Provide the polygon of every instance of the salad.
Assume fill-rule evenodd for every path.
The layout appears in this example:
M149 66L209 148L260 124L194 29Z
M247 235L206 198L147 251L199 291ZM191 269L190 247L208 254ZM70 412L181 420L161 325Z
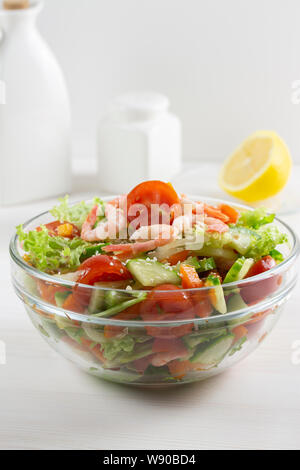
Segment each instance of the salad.
M163 377L164 381L181 379L187 375L217 367L226 357L235 354L249 338L253 326L272 313L272 309L250 315L241 322L226 321L226 313L260 303L278 289L282 281L279 275L237 286L237 282L268 271L284 260L282 247L287 241L287 234L281 233L274 221L274 214L268 214L264 208L239 211L227 204L211 205L190 199L185 195L178 195L171 184L158 181L146 181L127 193L107 202L97 197L92 201L71 205L67 196L49 212L55 220L27 232L22 225L16 228L26 263L52 277L54 282L31 279L31 291L48 305L53 305L65 312L65 316L36 311L42 318L40 329L42 333L92 357L94 364L91 370L117 371L135 381L150 381L155 377ZM216 329L200 328L193 319L213 317L225 318ZM70 319L71 311L85 316L90 322ZM54 283L58 280L73 281L72 287ZM94 320L101 319L118 320L116 325L111 321L101 325Z

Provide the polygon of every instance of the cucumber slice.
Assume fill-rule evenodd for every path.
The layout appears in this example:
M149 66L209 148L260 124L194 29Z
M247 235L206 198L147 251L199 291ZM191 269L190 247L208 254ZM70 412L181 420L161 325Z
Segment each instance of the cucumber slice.
M238 256L233 249L229 248L216 248L207 246L200 250L196 252L197 256L203 256L217 258L223 258L227 260L236 260Z
M139 259L133 259L128 262L126 266L131 273L133 277L145 287L154 287L158 285L166 283L178 285L181 281L180 277L174 269L166 266L156 261L151 260Z
M199 260L197 257L190 257L182 264L186 264L195 268L197 272L203 272L212 270L216 268L216 264L213 258L212 257Z
M222 285L220 280L218 276L211 274L207 279L205 283L206 288L207 287L212 287L214 288L210 290L208 294L211 302L213 306L219 313L224 314L227 312L227 308Z
M130 300L130 298L127 294L112 290L110 290L105 292L104 300L106 309L107 308L111 308L127 300Z
M199 363L205 365L217 365L224 357L231 348L234 338L234 334L228 334L223 336L222 336L215 339L208 344L205 344L200 347L200 350L198 350L190 361L193 363Z
M246 308L248 306L244 301L240 294L235 294L231 296L230 296L227 302L228 311L231 312Z
M134 351L130 352L124 352L118 355L114 360L117 364L125 364L148 356L152 354L153 354L152 348L152 344L145 343L136 347Z
M55 320L56 324L59 329L63 330L66 328L70 327L74 327L74 323L70 320L65 317L62 317L58 315L55 315Z
M239 253L245 255L253 243L253 240L261 238L259 234L252 230L242 227L232 227L230 230L231 240L229 245Z
M92 293L89 304L88 309L89 313L93 314L100 311L104 308L105 302L105 292L107 292L103 289L104 290L98 289L100 290L93 290ZM98 286L98 283L95 283L95 286Z
M241 280L245 277L250 269L254 263L254 260L251 258L246 258L242 257L237 259L228 272L224 280L224 283L229 283Z
M56 292L55 295L55 299L56 305L60 308L62 308L65 301L70 294L70 292Z
M227 334L227 329L223 328L218 331L214 333L208 334L204 334L194 333L183 337L183 341L185 345L186 345L188 349L192 349L201 344L209 342L212 340L224 335Z
M102 244L91 246L86 248L82 255L81 254L80 261L81 263L87 259L95 255L97 255L103 253L102 249L103 247L104 246L108 244L106 243L100 243Z
M108 309L102 311L98 313L94 313L95 318L96 317L110 317L117 314L126 309L130 307L143 301L147 296L148 295L144 292L142 290L139 294L134 297L132 297L128 300Z
M65 328L65 331L69 337L81 345L82 344L81 341L82 336L84 336L84 330L81 328L77 328L67 327L69 328Z

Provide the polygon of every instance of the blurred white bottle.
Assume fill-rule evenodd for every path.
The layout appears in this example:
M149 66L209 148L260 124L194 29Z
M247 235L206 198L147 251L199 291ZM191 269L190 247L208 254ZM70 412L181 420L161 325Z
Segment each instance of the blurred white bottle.
M116 98L111 104L109 112L100 123L98 134L98 149L99 189L118 194L126 192L131 188L144 180L158 179L168 181L181 171L181 124L178 118L169 112L169 101L167 97L153 92L132 92Z
M31 2L29 8L11 10L0 8L0 80L2 84L2 99L5 91L5 104L0 104L0 204L13 204L52 196L70 191L70 161L71 139L69 98L61 70L52 53L41 37L35 26L36 18L44 3L37 0Z

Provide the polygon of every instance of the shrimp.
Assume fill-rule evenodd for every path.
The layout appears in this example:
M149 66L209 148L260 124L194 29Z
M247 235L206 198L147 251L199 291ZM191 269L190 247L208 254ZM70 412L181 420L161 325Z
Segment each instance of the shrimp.
M116 234L127 228L127 219L125 215L123 210L118 208L111 204L107 204L105 210L105 215L107 220L99 223L93 230L93 227L97 220L98 210L98 206L96 205L93 207L82 227L81 236L82 239L89 242L99 241L103 241L109 238L116 238Z
M193 201L190 199L184 194L182 194L180 200L181 205L184 211L184 213L187 212L191 212L198 215L202 214L203 216L204 212L204 203L200 202L197 202Z
M211 217L205 217L205 223L207 227L206 230L208 232L214 232L223 233L228 231L229 229L228 225L219 219Z
M168 225L159 225L148 226L144 226L140 228L131 236L131 240L145 240L140 242L136 241L133 243L122 244L116 245L110 245L103 247L103 251L108 252L117 252L124 255L136 255L140 253L151 251L155 250L158 247L163 246L169 243L175 239L178 235L178 230ZM154 236L154 239L147 240L150 236Z

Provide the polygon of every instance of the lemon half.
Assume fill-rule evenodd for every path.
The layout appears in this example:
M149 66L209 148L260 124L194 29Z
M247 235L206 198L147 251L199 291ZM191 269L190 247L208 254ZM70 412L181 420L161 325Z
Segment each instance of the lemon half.
M288 148L282 139L274 131L257 131L245 140L242 144L225 162L221 170L219 177L219 184L222 189L231 195L247 202L253 202L262 200L273 196L280 192L287 183L290 173L292 165L292 160Z

